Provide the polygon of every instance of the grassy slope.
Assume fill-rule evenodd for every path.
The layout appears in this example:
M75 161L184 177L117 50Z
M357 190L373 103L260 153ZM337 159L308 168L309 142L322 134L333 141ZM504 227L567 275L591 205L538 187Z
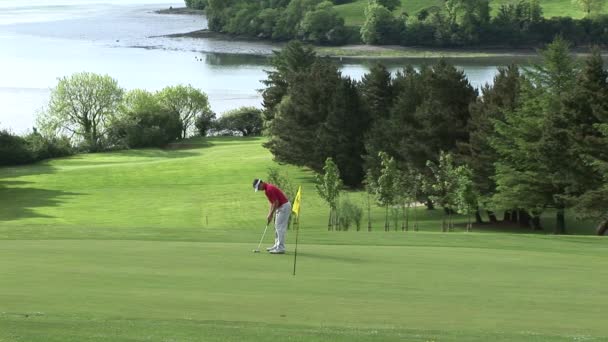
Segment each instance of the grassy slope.
M249 182L254 175L262 175L273 162L258 140L215 139L197 149L172 151L146 150L79 156L26 167L0 169L0 315L0 341L221 341L225 340L362 341L488 341L536 341L607 340L608 329L600 317L600 310L608 306L608 297L600 295L608 278L606 242L601 238L527 234L463 233L438 234L439 214L421 210L423 232L380 232L380 212L376 209L373 232L325 232L326 209L314 194L309 173L290 167L290 175L305 185L303 227L297 277L290 276L292 256L253 255L251 251L261 232L266 206L264 195L252 193ZM287 236L293 248L294 233ZM361 194L350 194L357 201Z
M580 10L579 6L575 4L570 0L540 0L545 17L562 16L568 16L576 18L580 18L584 16L584 12ZM352 3L336 6L338 10L346 20L347 25L361 25L364 20L364 10L368 0L358 0ZM427 7L441 5L442 0L402 0L402 6L395 11L400 12L406 12L412 15L416 13L420 10ZM492 11L496 11L501 4L513 2L512 0L491 0ZM604 13L607 9L607 5L604 5Z

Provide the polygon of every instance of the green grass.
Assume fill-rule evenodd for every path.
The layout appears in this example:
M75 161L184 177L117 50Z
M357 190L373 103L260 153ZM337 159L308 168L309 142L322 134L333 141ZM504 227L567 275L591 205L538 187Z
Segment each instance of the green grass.
M187 149L168 151L155 149L74 156L30 166L0 169L0 341L421 341L608 341L608 329L601 315L608 305L608 297L603 295L608 277L607 240L591 236L553 236L516 229L501 233L499 226L465 234L459 225L455 233L439 233L441 212L420 209L421 232L382 231L382 209L373 208L373 231L326 232L327 209L316 195L309 171L283 166L295 181L304 185L304 197L297 277L291 276L295 233L288 233L288 255L251 254L262 232L267 204L263 194L251 191L251 178L265 175L266 169L274 164L259 139L218 138L190 141ZM591 233L593 225L571 221L568 228L579 234ZM357 192L348 194L352 200L363 205L364 195ZM554 223L545 220L548 231Z
M572 0L540 0L545 17L562 16L569 16L575 18L582 18L585 14L576 3L573 3ZM364 21L364 10L367 5L367 0L358 0L351 3L336 6L337 11L345 18L346 24L357 26L362 25ZM406 12L411 15L415 14L422 9L433 6L441 6L443 2L440 0L401 0L402 5L395 10L397 13ZM493 13L496 13L500 5L515 2L511 0L491 0L490 4L492 8ZM605 4L603 14L608 10L608 5Z

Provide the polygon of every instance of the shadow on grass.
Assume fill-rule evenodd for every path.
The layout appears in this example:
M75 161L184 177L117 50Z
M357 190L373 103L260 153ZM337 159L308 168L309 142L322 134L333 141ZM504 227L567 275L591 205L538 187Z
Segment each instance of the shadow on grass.
M11 221L29 218L50 218L51 216L38 213L35 209L38 208L59 206L66 196L75 196L80 194L56 190L52 190L31 188L0 188L0 218L0 222L5 221Z
M52 207L59 206L66 197L79 195L80 194L58 190L42 189L34 187L34 183L19 179L23 177L55 173L55 168L44 162L42 163L16 167L0 168L0 222L7 221L13 221L28 218L47 218L51 216L38 213L35 208Z

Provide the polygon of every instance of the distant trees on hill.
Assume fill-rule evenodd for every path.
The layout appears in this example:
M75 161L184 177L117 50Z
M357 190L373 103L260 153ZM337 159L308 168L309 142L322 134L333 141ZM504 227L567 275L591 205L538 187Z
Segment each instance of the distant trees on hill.
M399 11L400 0L369 0L364 13L365 21L361 27L347 27L333 6L351 1L296 0L255 1L241 0L187 0L188 7L205 8L209 22L209 29L213 31L280 41L296 39L317 44L337 45L361 42L366 44L447 47L478 46L538 46L551 42L556 35L561 35L566 39L579 45L608 44L608 15L599 15L603 0L576 0L587 15L583 20L567 17L544 18L539 0L520 0L499 5L496 15L491 16L490 0L444 0L441 6L431 6L414 13Z

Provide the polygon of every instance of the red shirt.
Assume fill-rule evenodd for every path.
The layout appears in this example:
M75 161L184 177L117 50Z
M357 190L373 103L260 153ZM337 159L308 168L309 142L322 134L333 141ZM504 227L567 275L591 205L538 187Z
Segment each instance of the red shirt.
M271 204L272 203L278 200L278 205L279 207L288 202L288 200L284 193L278 188L275 186L271 184L266 183L265 192L265 194Z

